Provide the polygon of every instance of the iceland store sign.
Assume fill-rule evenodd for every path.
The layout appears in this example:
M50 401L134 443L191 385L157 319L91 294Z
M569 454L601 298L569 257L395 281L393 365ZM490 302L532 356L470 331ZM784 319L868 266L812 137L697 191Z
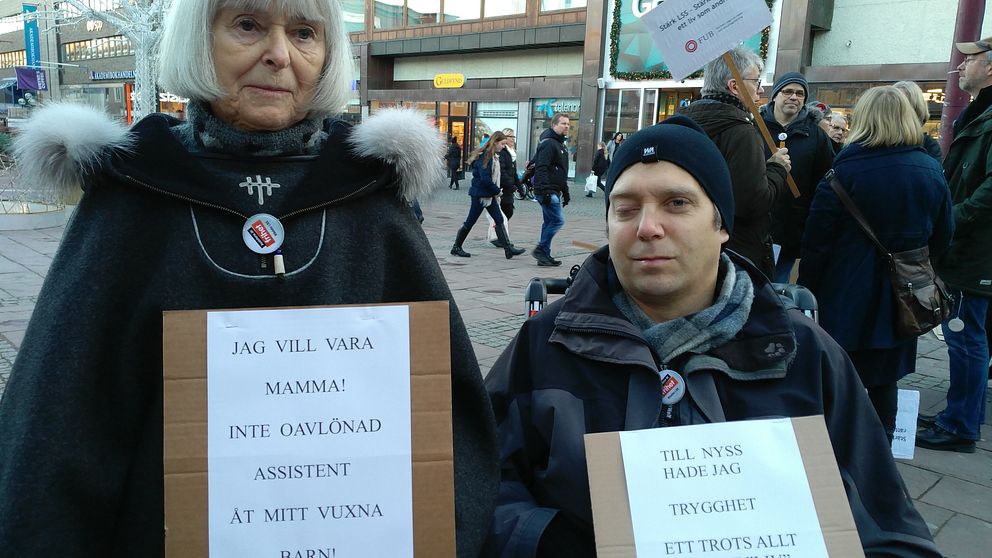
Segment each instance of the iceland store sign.
M26 65L35 68L40 66L40 49L39 28L37 20L37 5L29 4L22 4L22 13L24 21L24 29L26 56Z

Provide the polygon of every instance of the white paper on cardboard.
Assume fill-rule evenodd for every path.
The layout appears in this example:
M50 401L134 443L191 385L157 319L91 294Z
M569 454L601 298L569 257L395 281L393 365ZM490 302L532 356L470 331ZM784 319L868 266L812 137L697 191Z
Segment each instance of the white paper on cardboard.
M916 427L920 401L920 392L915 390L900 390L898 392L898 406L894 436L891 448L893 457L897 459L913 459L915 454Z
M653 429L619 433L629 498L636 554L640 556L704 556L711 558L766 555L817 558L828 556L792 423L786 418Z
M413 556L409 311L407 306L208 312L207 330L209 547L211 556L363 556L388 558Z
M764 0L667 0L642 17L656 46L660 51L674 80L681 80L761 30L771 25L772 16Z

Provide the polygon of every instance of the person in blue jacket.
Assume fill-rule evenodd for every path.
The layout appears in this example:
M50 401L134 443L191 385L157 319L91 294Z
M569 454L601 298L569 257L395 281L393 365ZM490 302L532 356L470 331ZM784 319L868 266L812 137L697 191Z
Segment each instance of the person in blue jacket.
M803 239L799 283L811 289L819 303L820 325L848 352L865 386L890 440L893 436L897 406L897 380L915 371L917 339L898 336L888 265L827 182L821 180L814 195ZM903 92L891 86L872 88L861 97L854 108L852 130L834 163L834 172L841 185L865 217L878 239L889 252L899 252L929 246L931 257L936 260L948 249L953 233L950 192L939 163L923 148L923 133L917 115Z
M468 258L472 255L463 249L463 244L468 234L485 209L494 220L497 237L504 249L505 258L509 259L516 255L524 254L525 250L514 246L509 240L499 205L499 197L501 193L501 170L499 153L507 143L507 136L501 131L496 131L487 141L474 151L469 160L473 175L470 191L471 203L469 212L463 224L457 232L455 241L450 251L451 255Z

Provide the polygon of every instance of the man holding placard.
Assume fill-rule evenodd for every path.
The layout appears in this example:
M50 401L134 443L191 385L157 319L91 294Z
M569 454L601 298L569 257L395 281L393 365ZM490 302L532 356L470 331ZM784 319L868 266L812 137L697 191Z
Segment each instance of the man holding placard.
M742 46L729 52L743 77L743 84L734 78L731 70L723 58L717 58L705 66L704 73L703 98L680 111L697 122L718 147L730 170L736 207L735 212L737 227L730 237L727 247L752 261L768 278L773 277L775 268L772 249L770 212L775 204L786 195L786 176L792 167L787 148L779 149L766 161L762 140L753 122L754 118L746 107L745 95L756 102L763 90L760 84L763 63L758 55Z
M530 319L495 364L486 382L498 421L502 474L500 495L488 549L496 556L595 556L595 545L583 437L586 433L623 431L741 420L762 417L824 416L861 542L868 556L940 556L923 521L914 508L893 462L877 418L845 353L815 324L795 309L786 308L763 275L752 263L722 248L737 227L732 180L722 154L700 127L686 117L678 116L634 134L618 149L606 180L608 243L585 261L567 294Z

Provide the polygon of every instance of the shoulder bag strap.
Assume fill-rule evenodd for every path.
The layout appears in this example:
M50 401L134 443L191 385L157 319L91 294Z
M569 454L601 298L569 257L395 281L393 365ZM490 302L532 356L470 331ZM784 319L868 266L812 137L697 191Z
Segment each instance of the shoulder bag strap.
M832 168L824 177L841 201L851 215L871 241L880 254L887 260L891 260L891 254L879 241L863 215L850 197L844 190L836 176Z

